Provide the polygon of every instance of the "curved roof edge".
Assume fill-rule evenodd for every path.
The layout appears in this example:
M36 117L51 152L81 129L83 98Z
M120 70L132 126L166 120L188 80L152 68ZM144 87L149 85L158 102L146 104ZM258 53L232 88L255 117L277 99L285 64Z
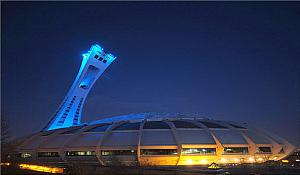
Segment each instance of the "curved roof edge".
M173 113L168 113L150 112L146 112L144 113L136 113L118 116L106 118L90 122L91 123L84 123L91 125L103 123L112 123L122 121L135 120L139 120L146 119L153 120L170 119L174 118L185 119L204 119L211 120L203 115L195 114ZM216 121L218 120L213 120Z

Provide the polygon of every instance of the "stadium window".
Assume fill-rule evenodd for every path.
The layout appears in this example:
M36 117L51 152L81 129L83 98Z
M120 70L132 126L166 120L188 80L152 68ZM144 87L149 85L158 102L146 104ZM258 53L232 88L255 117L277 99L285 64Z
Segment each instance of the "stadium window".
M178 154L177 149L141 149L141 155L176 155Z
M105 132L106 130L110 125L111 124L103 124L99 126L97 126L86 131L84 132Z
M271 153L271 147L258 147L258 152L261 153Z
M123 155L128 156L137 155L137 150L102 150L101 153L102 156L119 156Z
M167 123L160 121L150 121L146 122L143 128L144 129L170 129L169 125Z
M97 59L97 58L100 56L96 55L93 57Z
M220 125L216 123L209 122L205 121L200 121L200 123L201 123L207 127L208 128L227 128L224 126Z
M59 157L59 153L57 152L38 152L38 157Z
M103 60L103 63L106 63L107 61L108 60Z
M224 154L248 154L248 147L225 147L224 150Z
M140 124L140 122L136 123L128 123L122 124L112 130L139 130Z
M200 127L192 123L184 121L172 121L172 122L175 126L177 128L200 128Z
M95 151L67 151L66 154L66 156L95 156Z
M247 128L237 125L233 124L228 124L235 128L240 129L247 129Z
M216 154L216 148L184 148L183 147L182 154L206 154L204 155L209 154Z
M31 153L25 152L21 152L23 153L19 153L20 157L23 158L30 158L31 157Z

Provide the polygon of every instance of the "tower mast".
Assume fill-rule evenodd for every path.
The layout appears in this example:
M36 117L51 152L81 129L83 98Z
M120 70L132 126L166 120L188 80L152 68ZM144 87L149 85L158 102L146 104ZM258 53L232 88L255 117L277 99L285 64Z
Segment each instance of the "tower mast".
M73 126L80 125L81 121L81 116L83 105L89 92L96 81L106 69L116 58L116 57L109 53L105 53L103 48L98 45L93 45L87 53L82 55L83 59L78 73L71 87L60 106L46 126L45 125L44 130L51 130L60 128L64 128Z

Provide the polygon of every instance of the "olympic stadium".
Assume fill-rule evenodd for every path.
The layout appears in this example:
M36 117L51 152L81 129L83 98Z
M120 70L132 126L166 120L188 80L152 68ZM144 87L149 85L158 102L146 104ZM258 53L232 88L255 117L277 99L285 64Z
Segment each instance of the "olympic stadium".
M175 113L148 113L132 114L104 119L88 123L81 122L81 113L86 98L90 90L95 82L105 70L116 58L112 54L105 52L103 48L98 45L93 45L88 53L83 54L83 60L77 76L73 84L58 109L50 119L44 128L39 132L25 138L19 145L17 150L19 157L22 162L36 162L42 164L56 165L79 164L102 166L109 166L118 164L122 165L133 166L139 165L144 166L155 165L159 166L194 165L207 165L214 162L220 164L261 163L270 160L279 160L287 156L293 151L295 147L282 138L266 131L256 128L245 123L240 123L232 121L220 121L211 119L197 115L191 115Z

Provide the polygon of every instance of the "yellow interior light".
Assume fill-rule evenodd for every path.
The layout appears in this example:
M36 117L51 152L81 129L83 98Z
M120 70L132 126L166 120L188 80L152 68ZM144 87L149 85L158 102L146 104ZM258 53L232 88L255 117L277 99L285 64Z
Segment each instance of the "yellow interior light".
M21 169L25 169L35 171L41 172L56 173L63 173L63 170L65 169L56 167L54 168L55 167L50 167L37 165L23 164L19 164L19 166Z
M235 158L234 157L234 162L239 162L240 160L241 159Z
M205 159L201 159L200 162L200 164L207 164L207 160Z
M221 162L223 163L227 163L227 159L223 158L221 158Z
M255 162L255 159L252 157L251 156L248 160L250 161L248 162Z
M186 162L187 165L189 165L193 164L193 160L189 159L187 159Z
M259 157L257 160L261 162L262 160L263 162L263 158Z

